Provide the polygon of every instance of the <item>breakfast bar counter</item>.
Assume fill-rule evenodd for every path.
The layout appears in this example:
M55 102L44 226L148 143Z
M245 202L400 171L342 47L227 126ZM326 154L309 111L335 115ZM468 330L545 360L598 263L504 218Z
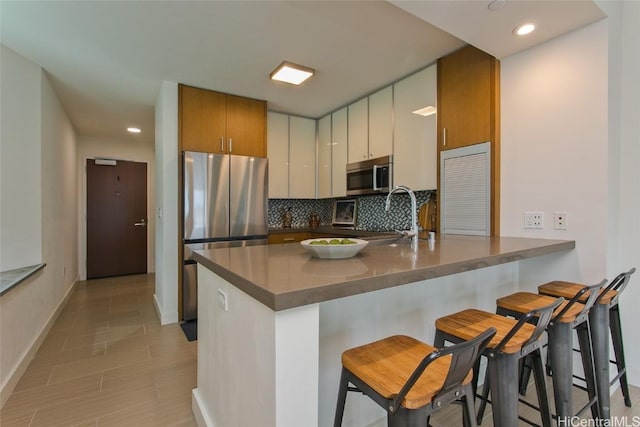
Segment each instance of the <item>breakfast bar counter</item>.
M193 411L199 426L237 426L258 425L267 427L332 426L340 369L340 354L346 349L394 334L410 335L427 342L433 341L433 322L438 317L461 309L473 307L495 310L495 298L519 290L518 262L536 257L561 256L575 248L575 241L502 237L443 235L435 241L420 240L416 251L407 243L388 244L388 240L372 241L354 258L331 260L313 258L299 243L215 249L195 252L194 258L198 261L198 386L193 391ZM366 399L349 398L343 422L344 426L385 425L385 413Z
M574 241L521 238L446 235L431 244L426 240L420 240L418 251L413 251L408 243L389 244L373 241L356 256L346 259L319 259L311 257L300 244L264 245L240 248L216 249L196 252L194 258L205 267L217 274L271 309L276 311L382 289L422 280L435 278L571 249L575 247Z

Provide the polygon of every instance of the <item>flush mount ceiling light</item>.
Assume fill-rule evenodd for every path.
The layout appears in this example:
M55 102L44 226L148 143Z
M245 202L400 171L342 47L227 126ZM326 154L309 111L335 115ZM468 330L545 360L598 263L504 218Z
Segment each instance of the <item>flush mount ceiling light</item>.
M270 77L273 80L285 82L290 84L299 85L312 76L315 71L311 68L285 61L283 61L275 70L271 72Z
M523 36L529 34L534 31L536 27L535 24L531 23L527 23L520 25L513 30L514 35Z
M141 133L141 129L136 127L128 127L127 130L128 132L133 133Z
M436 114L437 110L436 107L432 106L428 106L414 111L411 113L423 116L429 116L435 114Z

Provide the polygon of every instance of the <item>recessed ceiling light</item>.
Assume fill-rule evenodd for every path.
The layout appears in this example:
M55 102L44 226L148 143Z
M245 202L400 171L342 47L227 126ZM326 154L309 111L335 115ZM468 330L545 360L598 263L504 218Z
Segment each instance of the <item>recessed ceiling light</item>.
M519 36L523 36L529 34L534 31L536 27L535 24L531 23L527 23L521 25L517 27L513 30L513 33Z
M431 115L436 114L437 110L436 107L432 106L428 106L423 108L416 110L412 112L414 114L421 115L426 117Z
M492 11L494 11L498 10L502 8L506 5L506 0L492 0L488 5L488 9Z
M275 70L271 72L270 77L273 80L285 82L290 84L299 85L312 76L315 71L311 68L285 61L283 61Z
M136 127L128 127L127 130L128 132L133 133L141 133L141 129Z

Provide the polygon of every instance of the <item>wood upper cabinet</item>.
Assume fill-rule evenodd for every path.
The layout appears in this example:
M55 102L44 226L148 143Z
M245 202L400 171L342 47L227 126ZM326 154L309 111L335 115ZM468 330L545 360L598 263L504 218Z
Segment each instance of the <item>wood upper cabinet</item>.
M466 46L438 60L437 87L437 110L438 146L440 150L446 150L471 145L488 141L497 141L499 129L499 61L494 57L472 46Z
M266 157L266 102L183 85L179 85L179 130L181 150L231 154L262 157Z
M437 118L439 163L438 168L438 218L440 218L442 191L440 179L442 151L489 142L490 154L490 235L500 235L500 62L494 57L472 46L466 46L438 60L437 67Z
M266 157L266 102L264 101L247 98L231 95L226 95L226 132L228 143L228 152L231 154L260 157Z

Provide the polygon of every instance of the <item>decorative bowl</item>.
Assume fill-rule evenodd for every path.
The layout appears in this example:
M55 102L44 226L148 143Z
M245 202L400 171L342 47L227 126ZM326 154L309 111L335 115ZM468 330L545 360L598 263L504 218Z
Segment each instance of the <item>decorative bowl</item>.
M359 251L365 247L369 242L365 240L354 238L316 238L305 240L299 243L313 256L324 259L338 259L349 258L357 255ZM343 244L338 243L347 240L354 243ZM314 242L322 242L322 241L326 242L325 244L313 243Z

